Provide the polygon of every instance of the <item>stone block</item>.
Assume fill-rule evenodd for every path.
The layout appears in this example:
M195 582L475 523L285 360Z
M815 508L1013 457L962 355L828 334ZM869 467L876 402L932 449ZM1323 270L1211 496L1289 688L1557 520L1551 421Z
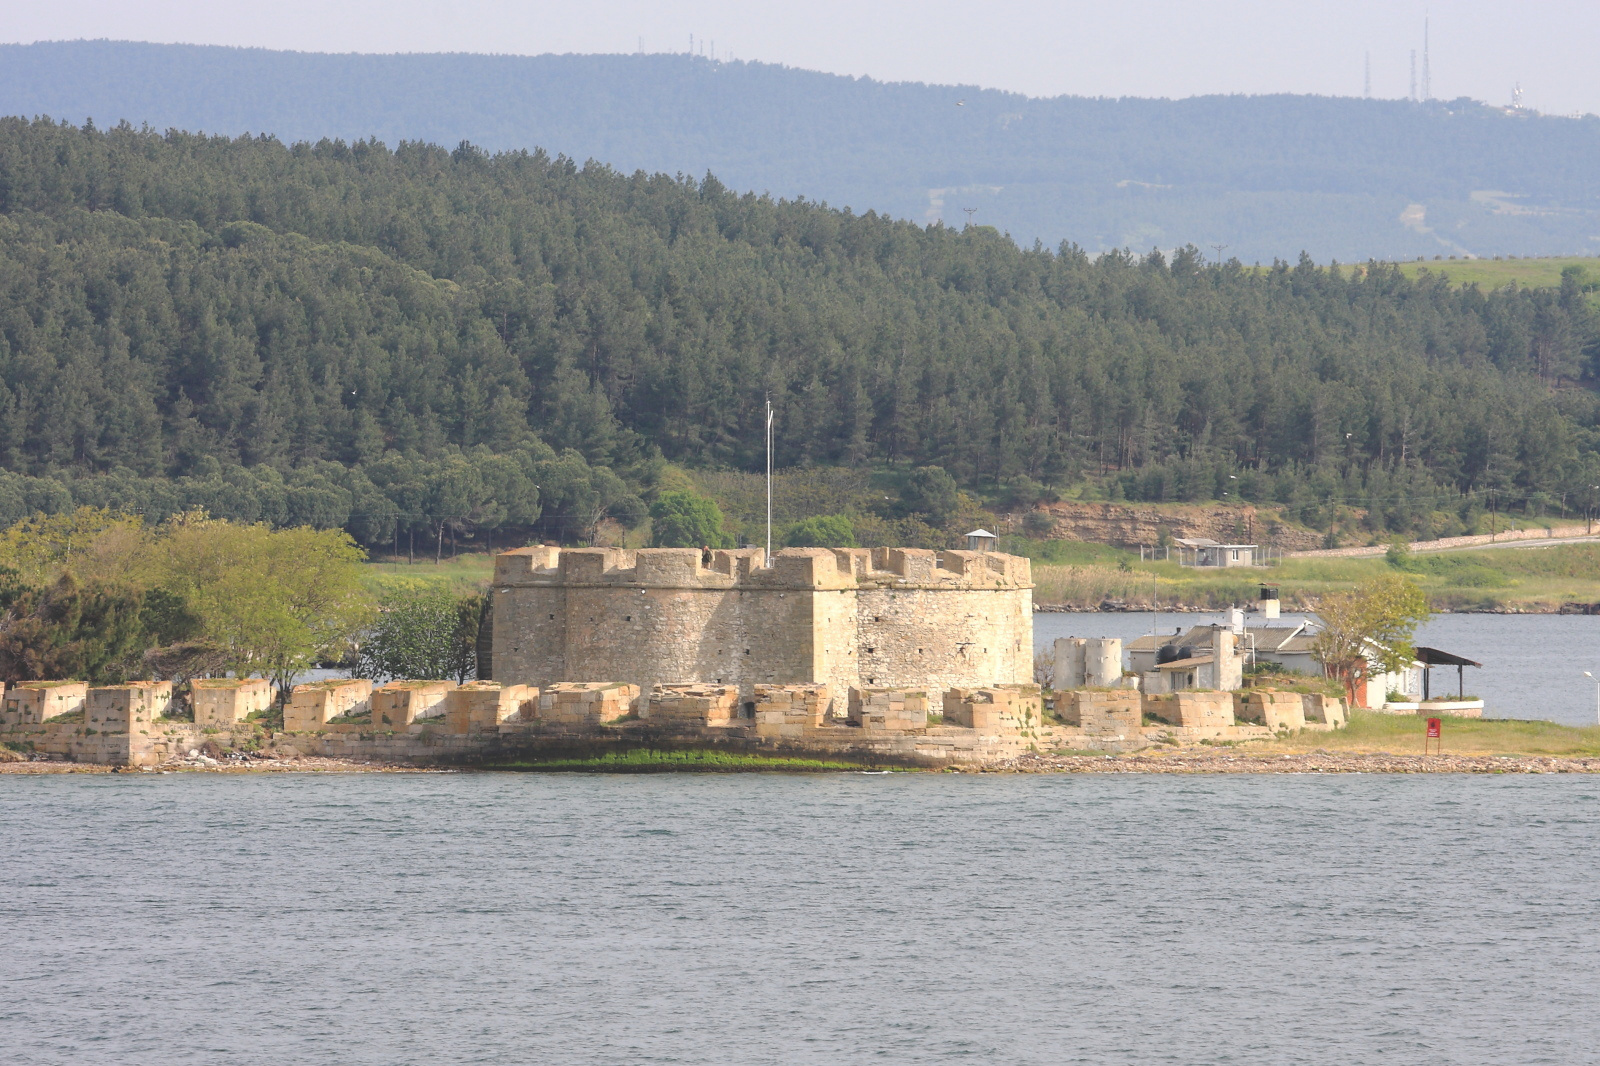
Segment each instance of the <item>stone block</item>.
M521 685L504 685L491 681L474 681L447 691L443 699L443 716L447 733L459 735L497 731L502 724L515 721L531 721L540 696L538 688Z
M868 731L891 732L905 732L927 729L930 700L927 693L922 691L882 688L851 688L848 693L848 720Z
M595 726L627 717L638 709L640 691L637 685L614 682L558 682L538 692L538 717L541 721L560 726Z
M738 686L706 684L658 684L653 687L644 706L640 708L640 717L664 725L711 727L727 727L740 716Z
M30 681L17 683L5 691L2 702L4 727L8 729L23 729L39 726L52 719L84 711L88 689L87 683L74 681Z
M945 724L972 729L985 734L1015 734L1026 728L1042 726L1042 694L1037 686L1018 685L971 689L948 689L943 698Z
M195 724L200 727L229 728L244 720L251 714L270 709L276 694L272 682L259 678L209 678L191 680L190 685L190 700L193 708Z
M1323 724L1331 728L1341 728L1347 723L1345 701L1341 698L1317 694L1303 694L1301 697L1304 722Z
M1302 695L1297 693L1271 690L1236 693L1235 713L1238 720L1262 724L1270 730L1277 731L1282 729L1299 730L1304 728L1306 723Z
M757 735L764 737L802 737L807 730L821 727L831 701L829 686L822 684L801 684L797 685L757 685L754 689L754 715Z
M1142 707L1140 693L1129 690L1115 691L1081 691L1061 694L1056 697L1057 715L1069 725L1078 727L1087 736L1115 736L1139 738L1142 725Z
M447 680L394 680L377 687L371 695L372 725L374 729L404 730L415 721L441 717L447 713L445 705L448 694L456 688L456 682Z
M169 681L154 682L134 682L122 685L97 687L88 690L86 698L85 727L103 733L130 733L149 726L158 718L165 717L171 705L172 685Z
M368 679L332 679L324 681L307 683L295 686L284 712L284 729L289 732L304 732L317 730L333 719L342 717L359 718L370 713L370 700L373 683Z
M1145 695L1142 702L1142 713L1177 727L1188 729L1215 729L1230 728L1235 725L1233 693L1229 692L1186 691L1162 695Z

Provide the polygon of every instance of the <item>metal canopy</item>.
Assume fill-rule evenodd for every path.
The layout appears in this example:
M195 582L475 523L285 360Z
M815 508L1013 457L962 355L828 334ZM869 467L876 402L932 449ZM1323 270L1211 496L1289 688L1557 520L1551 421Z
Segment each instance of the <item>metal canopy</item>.
M1481 663L1437 649L1429 647L1417 647L1415 651L1416 661L1424 665L1423 680L1423 693L1425 701L1431 698L1431 668L1435 666L1456 666L1458 670L1458 697L1464 697L1464 666L1481 667Z
M1482 667L1482 663L1449 653L1435 648L1419 646L1415 648L1416 660L1426 666L1463 666Z

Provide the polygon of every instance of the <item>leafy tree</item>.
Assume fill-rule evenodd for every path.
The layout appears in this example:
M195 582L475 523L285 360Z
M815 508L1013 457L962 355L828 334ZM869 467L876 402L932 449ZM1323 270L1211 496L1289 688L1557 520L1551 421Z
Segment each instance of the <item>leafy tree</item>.
M1432 614L1424 592L1408 579L1397 574L1380 576L1346 591L1324 595L1317 612L1324 628L1314 641L1313 653L1328 675L1343 681L1353 706L1356 700L1356 689L1375 669L1377 673L1397 672L1415 660L1414 630Z
M733 539L723 529L724 516L715 501L687 490L669 490L661 493L650 507L653 543L656 547L708 547L723 548L733 546Z
M912 470L900 495L903 508L908 513L927 516L933 525L941 526L954 517L962 503L959 486L945 469L935 466L923 466Z
M285 692L293 676L323 658L342 655L371 617L373 605L360 576L361 549L343 532L299 528L275 531L262 524L246 525L193 517L161 530L142 575L151 585L179 595L201 621L206 637L227 651L229 667L241 674L264 672Z
M1023 518L1023 528L1025 532L1034 537L1046 537L1055 530L1055 520L1048 512L1041 510L1030 510Z
M791 547L856 547L857 543L851 520L844 515L825 515L807 518L791 526L784 536L784 545Z
M95 584L81 586L67 573L45 588L27 588L15 594L0 624L0 678L8 682L54 679L81 679L97 684L114 684L145 675L143 655L155 640L140 614L145 606L143 594L136 589Z
M452 679L463 684L475 674L477 637L484 599L482 595L460 596L442 592L399 592L386 597L380 605L374 626L361 639L357 658L358 670L364 676L413 680Z

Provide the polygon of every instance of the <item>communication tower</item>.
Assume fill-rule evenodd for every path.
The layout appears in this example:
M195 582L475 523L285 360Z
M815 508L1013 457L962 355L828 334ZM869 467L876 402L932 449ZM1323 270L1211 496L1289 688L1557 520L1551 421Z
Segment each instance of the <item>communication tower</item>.
M1423 59L1421 91L1423 100L1432 100L1431 85L1431 77L1429 39L1429 19L1425 17L1425 25Z

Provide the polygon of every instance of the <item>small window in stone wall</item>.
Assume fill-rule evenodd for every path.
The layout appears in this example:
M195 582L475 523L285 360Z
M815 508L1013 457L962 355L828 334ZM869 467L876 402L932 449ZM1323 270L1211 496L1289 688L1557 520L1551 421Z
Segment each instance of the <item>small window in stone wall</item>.
M867 654L875 654L875 647L869 647L865 650Z

